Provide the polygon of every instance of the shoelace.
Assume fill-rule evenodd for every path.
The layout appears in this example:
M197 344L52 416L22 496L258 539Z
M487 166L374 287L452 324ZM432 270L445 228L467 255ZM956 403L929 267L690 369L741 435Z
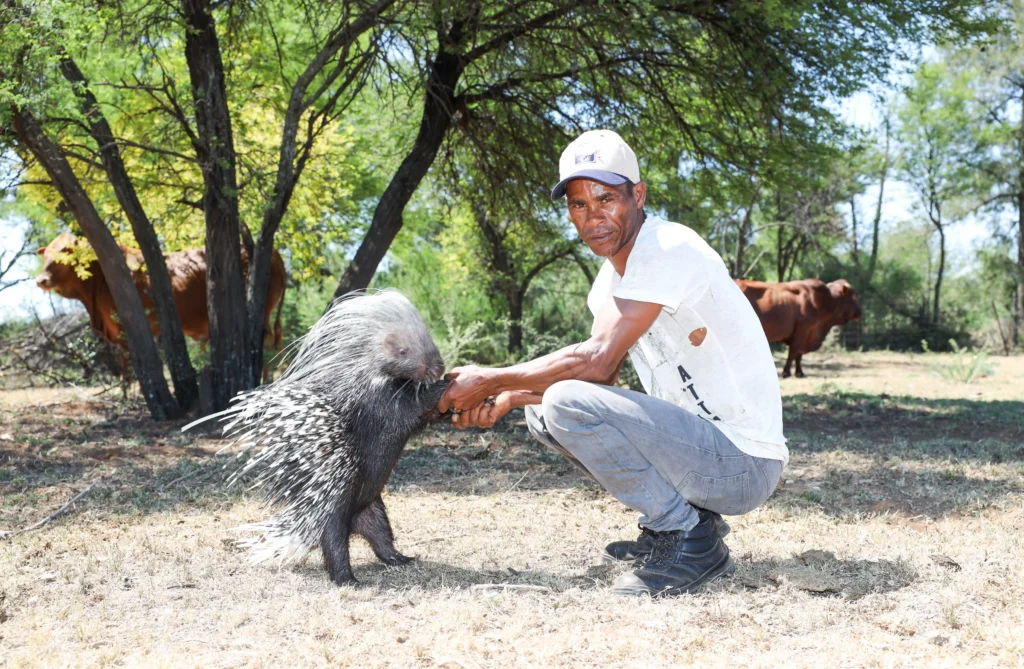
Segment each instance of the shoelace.
M677 542L678 532L652 532L655 541L650 555L646 563L656 567L663 567L667 566L673 562L675 558L675 549Z

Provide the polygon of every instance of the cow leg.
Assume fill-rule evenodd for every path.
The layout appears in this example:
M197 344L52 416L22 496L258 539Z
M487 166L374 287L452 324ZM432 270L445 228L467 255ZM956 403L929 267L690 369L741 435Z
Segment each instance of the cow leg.
M795 373L798 378L804 378L805 375L802 369L802 355L805 353L816 351L821 347L829 330L828 326L824 328L817 327L809 330L804 338L804 343L796 357L795 362Z
M807 344L810 337L813 336L813 330L809 328L798 326L795 330L789 341L789 355L783 373L783 378L790 377L791 366L795 368L796 377L802 377L801 360L802 356L807 350Z
M120 378L120 384L123 399L127 400L128 388L131 381L131 368L130 361L127 350L123 345L118 345L120 367L121 371Z
M787 358L782 374L782 378L787 378L791 376L791 367L793 362L794 356L794 344L790 343L788 347L788 353Z

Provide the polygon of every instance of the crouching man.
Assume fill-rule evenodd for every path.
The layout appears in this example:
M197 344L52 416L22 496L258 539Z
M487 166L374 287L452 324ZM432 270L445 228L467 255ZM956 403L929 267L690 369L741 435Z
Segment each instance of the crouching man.
M615 132L601 130L584 133L563 152L559 165L561 179L552 192L553 201L565 197L571 221L592 252L606 259L590 291L587 303L595 318L590 339L522 364L504 368L458 367L450 373L452 382L439 403L439 410L455 409L454 425L488 427L514 407L525 407L531 433L585 471L621 502L639 513L640 536L634 541L618 541L606 546L603 559L633 561L634 568L614 581L616 594L665 596L692 591L735 570L724 540L730 529L720 515L742 515L762 505L774 491L788 457L777 374L766 338L752 307L730 277L721 258L693 229L644 213L646 191L635 154ZM647 394L613 387L628 352Z

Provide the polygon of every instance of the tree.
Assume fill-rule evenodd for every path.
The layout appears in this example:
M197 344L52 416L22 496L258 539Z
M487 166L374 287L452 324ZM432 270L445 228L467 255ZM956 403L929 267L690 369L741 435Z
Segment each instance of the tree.
M35 159L90 242L111 292L127 338L133 367L150 411L156 418L171 418L181 415L183 408L171 395L164 377L159 354L153 342L147 318L125 259L118 245L68 161L64 152L46 133L30 107L51 96L46 89L47 78L39 74L45 64L60 56L62 47L52 45L52 26L39 23L32 10L9 3L3 7L8 19L0 35L0 42L9 48L0 63L0 72L4 85L0 88L4 109L0 120L6 137L15 139L18 148Z
M966 111L963 85L952 77L942 63L924 63L917 71L899 110L900 170L903 177L917 193L920 205L938 237L938 254L931 308L931 326L936 329L939 323L941 291L946 267L946 233L949 225L956 223L965 213L962 199L969 190L972 177L970 153L975 149L969 133L970 121Z
M162 270L156 238L140 205L135 182L164 193L155 200L166 208L164 218L189 219L195 211L202 212L206 247L210 328L209 410L224 407L232 395L257 383L262 365L263 315L273 245L302 177L312 163L323 160L323 145L337 144L338 119L365 83L365 72L380 48L380 27L395 0L336 3L309 13L300 3L266 0L245 9L198 0L183 0L179 11L165 4L128 3L84 8L55 0L26 4L27 25L40 22L31 11L38 4L48 25L5 35L5 45L32 44L34 77L44 83L45 93L34 100L59 147L81 166L79 180L103 201L110 184L133 230L154 278L154 299ZM74 92L85 122L69 112L68 93ZM99 184L89 176L97 163L107 171L107 183ZM121 57L84 48L97 41ZM181 239L180 227L164 230L164 240ZM67 79L63 88L53 79L58 70ZM244 140L246 152L239 154L236 135ZM174 338L174 325L163 330L169 340ZM249 266L247 284L242 279L246 258Z
M104 170L120 205L131 226L135 238L143 255L150 278L150 292L157 313L162 347L173 380L176 398L180 411L188 411L199 396L195 372L190 360L184 336L173 297L173 292L162 249L155 229L138 196L133 183L127 172L113 132L85 78L75 61L65 53L60 56L59 66L64 78L71 84L81 104L81 110L90 135L94 141Z
M115 303L121 323L129 341L133 343L129 348L133 367L151 414L159 420L181 416L181 408L171 395L163 375L159 354L153 342L147 318L130 272L120 248L100 217L93 204L76 178L61 149L46 136L41 126L30 111L13 102L9 104L11 120L20 142L35 156L49 176L94 249Z
M1016 291L1012 309L1014 321L1013 345L1017 347L1024 336L1024 122L1021 111L1024 106L1024 4L1018 0L1008 0L1001 4L1001 14L1006 20L1005 29L995 34L990 42L959 49L948 49L943 54L952 71L965 88L967 114L975 120L972 134L977 147L971 158L978 177L974 182L974 195L981 209L998 214L1003 211L1012 211L1015 231L1015 269ZM1008 237L1014 235L1011 227Z
M185 37L185 55L190 76L196 128L186 118L181 119L202 168L208 278L207 289L209 305L213 410L225 407L236 392L257 385L262 364L263 318L274 237L318 136L351 97L380 43L375 39L363 40L364 35L377 26L381 14L396 0L381 0L355 9L346 2L319 43L319 48L297 77L293 78L281 134L280 155L274 187L266 203L258 235L254 242L240 220L234 143L222 54L211 0L183 0L182 9ZM247 286L243 285L239 241L241 232L246 232L250 261Z
M955 30L975 31L984 25L973 17L974 3L885 1L856 3L831 2L766 5L758 2L668 3L637 0L613 3L582 0L487 5L473 0L431 6L426 21L410 21L400 35L402 47L381 54L387 62L394 54L412 54L410 59L384 69L388 77L399 71L423 101L418 134L375 209L373 220L334 294L366 287L402 225L403 210L451 133L496 155L519 150L515 143L490 143L504 133L475 133L478 118L504 117L508 128L545 126L559 148L584 126L620 126L648 122L652 162L664 146L676 163L681 153L728 166L756 149L745 141L764 118L777 119L779 133L809 138L832 121L821 101L831 95L839 97L883 76L900 44ZM548 160L546 171L551 182L554 162Z

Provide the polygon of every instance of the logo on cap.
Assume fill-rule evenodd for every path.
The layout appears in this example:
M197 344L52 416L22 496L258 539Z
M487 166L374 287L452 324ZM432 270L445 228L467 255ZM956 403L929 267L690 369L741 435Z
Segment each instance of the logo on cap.
M596 163L596 151L588 154L583 154L579 153L575 154L575 164L588 163Z

